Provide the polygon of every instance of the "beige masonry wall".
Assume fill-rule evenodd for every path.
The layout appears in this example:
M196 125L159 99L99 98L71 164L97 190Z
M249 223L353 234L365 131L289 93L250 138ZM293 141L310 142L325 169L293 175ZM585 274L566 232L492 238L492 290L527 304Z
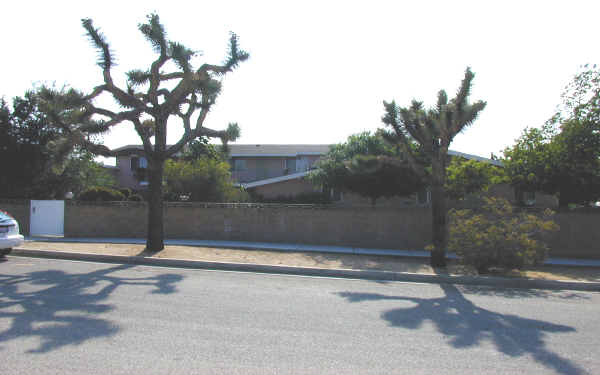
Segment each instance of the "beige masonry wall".
M248 241L261 242L277 242L383 248L422 249L430 237L430 211L418 208L406 209L401 211L379 208L356 209L306 205L168 203L165 208L165 238ZM146 203L86 203L68 202L65 209L65 237L146 237Z
M302 205L255 204L165 203L165 238L295 243L357 247L405 249L423 249L429 242L431 237L430 208L415 207L397 208L375 207L341 207ZM142 238L146 237L147 209L145 202L119 202L103 203L65 202L65 237L133 237ZM600 209L591 209L557 213L554 217L561 229L550 237L551 256L600 258ZM0 201L0 209L10 212L19 221L22 234L29 235L29 201Z

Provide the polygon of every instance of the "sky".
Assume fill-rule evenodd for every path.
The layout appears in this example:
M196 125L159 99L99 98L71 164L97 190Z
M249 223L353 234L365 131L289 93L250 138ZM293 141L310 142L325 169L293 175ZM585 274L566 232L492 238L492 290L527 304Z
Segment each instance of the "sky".
M4 3L0 24L0 33L3 37L0 64L0 95L8 100L41 83L70 86L86 92L103 82L101 70L96 64L96 52L87 39L81 24L81 18L91 18L105 35L119 63L112 73L116 82L124 86L124 72L136 68L146 69L156 57L137 27L151 11L159 15L169 38L201 53L193 62L223 63L230 31L239 35L241 47L250 53L250 59L224 78L222 94L208 116L204 126L223 130L229 122L237 122L241 128L240 144L319 144L344 142L349 135L382 127L383 101L395 100L400 106L408 106L413 98L433 106L440 88L454 96L468 66L475 73L471 101L484 100L488 105L473 125L457 136L451 145L452 150L488 157L513 144L525 127L540 127L554 112L560 103L560 93L584 63L600 63L598 43L598 20L600 1L411 1L234 1L100 1L23 1ZM125 123L114 128L102 140L110 148L141 143L132 126ZM169 123L168 143L173 143L183 134L182 126L175 119ZM113 101L104 99L100 104L111 106Z

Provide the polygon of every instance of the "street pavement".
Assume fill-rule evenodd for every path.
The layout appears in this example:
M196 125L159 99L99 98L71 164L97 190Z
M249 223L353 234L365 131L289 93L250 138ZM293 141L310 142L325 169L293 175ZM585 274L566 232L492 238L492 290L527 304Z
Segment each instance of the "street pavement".
M68 373L94 374L237 373L241 374L298 373L405 373L493 374L550 373L566 374L600 373L600 358L597 354L600 320L600 293L425 284L215 271L16 257L9 257L0 266L0 374L45 374Z

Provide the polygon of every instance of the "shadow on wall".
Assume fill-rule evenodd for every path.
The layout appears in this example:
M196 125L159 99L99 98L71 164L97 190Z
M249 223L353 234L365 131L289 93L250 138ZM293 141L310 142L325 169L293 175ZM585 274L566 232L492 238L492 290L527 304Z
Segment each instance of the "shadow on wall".
M556 333L575 332L574 328L544 321L524 318L515 315L497 313L477 306L467 299L456 286L448 284L440 284L446 296L439 298L426 298L393 296L371 293L342 292L337 294L351 303L380 300L394 300L406 302L407 307L399 307L382 313L381 318L388 322L390 326L408 329L418 329L427 321L433 322L439 332L450 339L449 346L460 349L480 345L483 340L490 340L498 351L511 357L530 355L537 362L551 370L564 374L581 374L586 372L576 364L547 349L544 339L547 333Z
M0 320L11 320L10 328L0 331L0 351L3 343L25 337L38 337L40 342L38 347L27 351L27 353L45 353L69 345L78 345L88 340L115 335L120 330L119 326L106 319L102 319L97 315L115 309L111 304L102 303L119 287L125 285L152 287L151 293L168 294L177 292L174 284L182 280L182 276L173 274L161 274L153 277L137 278L118 276L114 273L136 267L132 265L120 265L82 274L70 274L57 270L34 272L24 275L11 275L0 272Z

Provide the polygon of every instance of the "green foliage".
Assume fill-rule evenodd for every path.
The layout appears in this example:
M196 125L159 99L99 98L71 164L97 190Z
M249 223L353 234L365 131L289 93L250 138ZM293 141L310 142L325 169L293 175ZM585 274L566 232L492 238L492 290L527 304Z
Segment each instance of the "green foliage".
M369 132L364 132L359 134L351 135L345 143L334 145L323 159L316 164L317 168L309 174L309 180L315 184L343 191L350 191L371 199L373 205L379 197L403 196L411 194L425 187L422 181L403 158L396 147L386 143L379 133L373 134Z
M78 196L78 200L85 201L122 201L127 198L119 191L114 189L103 187L93 187L84 191Z
M127 188L121 188L117 190L122 193L127 199L133 194L131 189Z
M0 171L0 196L7 198L21 198L42 197L37 190L41 186L39 182L39 176L49 169L51 159L47 151L47 144L60 136L59 130L51 126L47 118L39 108L37 96L31 91L26 93L24 97L14 97L12 105L12 112L4 100L0 100Z
M583 68L573 77L573 79L566 87L561 95L562 103L554 117L550 119L550 122L557 123L562 123L571 119L585 120L596 123L600 122L600 68L595 64L591 66L587 64L581 67Z
M167 160L165 164L165 171L164 175L166 183L166 190L170 199L179 200L178 198L182 196L188 197L188 201L217 202L226 202L243 201L247 200L246 194L240 190L240 188L234 186L232 182L229 163L219 160L207 157L202 157L192 161L180 160L182 161Z
M600 70L589 69L575 76L562 94L563 105L561 110L539 129L526 129L514 145L504 151L505 160L503 162L512 185L518 189L532 191L538 190L559 196L559 205L564 207L570 204L586 204L600 199Z
M8 198L54 198L63 199L66 192L70 191L76 194L90 186L112 186L115 182L113 177L99 164L94 162L92 154L67 145L56 154L57 145L62 137L63 131L59 120L72 114L64 113L58 117L49 116L42 110L46 104L42 96L46 89L28 92L22 97L15 97L13 101L12 112L4 100L0 101L0 171L0 196ZM63 89L65 102L72 99Z
M543 241L543 236L549 232L558 230L558 226L551 220L553 212L549 210L544 211L541 216L526 212L516 212L507 200L495 198L484 198L486 203L478 213L471 210L451 210L450 214L449 237L448 250L456 253L463 263L475 267L479 273L486 273L491 267L500 267L506 269L521 268L542 263L548 253L548 247Z
M554 130L547 125L540 129L534 128L526 128L520 137L513 146L504 150L504 158L503 163L505 171L511 182L514 187L524 191L534 191L539 190L553 193L555 189L552 188L548 178L553 172L553 168L551 163L553 156L550 142L553 136Z
M302 193L292 196L287 196L283 195L272 198L266 198L262 196L258 195L252 196L252 202L269 203L299 204L327 204L331 203L331 199L329 194L320 192L308 192L306 193Z
M128 196L127 199L129 201L135 201L139 202L144 201L144 198L139 194L135 193Z
M215 145L209 143L209 138L203 137L198 139L191 141L188 146L183 153L182 158L187 161L191 161L199 159L203 157L207 157L213 159L224 159L222 154Z
M447 169L447 176L445 188L447 196L452 199L459 200L464 198L469 195L487 191L491 185L507 182L504 171L501 167L495 166L487 163L474 160L469 160L459 157L453 157Z
M116 180L110 172L100 164L93 160L93 155L88 152L73 152L61 166L55 166L52 171L45 176L50 181L57 181L57 191L60 191L62 196L68 191L73 192L76 196L81 192L91 187L104 187L109 188L117 185Z

